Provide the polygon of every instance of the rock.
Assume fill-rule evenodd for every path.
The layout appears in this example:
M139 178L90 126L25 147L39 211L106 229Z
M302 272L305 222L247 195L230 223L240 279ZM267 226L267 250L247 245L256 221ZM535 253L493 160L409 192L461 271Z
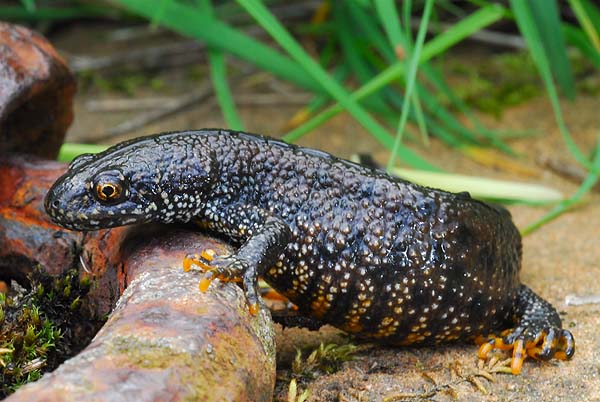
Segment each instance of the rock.
M51 45L40 35L22 26L0 22L0 151L10 151L23 152L49 158L55 158L63 141L66 131L73 119L73 99L76 89L76 82L65 62Z
M62 229L51 223L43 211L43 197L51 184L65 169L66 165L42 160L27 161L21 156L2 156L0 160L0 275L24 279L32 264L40 263L48 273L57 274L73 266L79 267L80 275L90 277L94 284L92 293L84 300L96 313L113 308L116 297L121 296L108 321L86 349L37 381L21 388L4 401L104 401L133 400L270 401L275 383L275 355L274 332L270 316L264 305L256 316L251 316L243 293L237 285L213 283L206 293L200 293L198 287L199 275L192 272L185 273L181 267L184 256L188 253L210 248L220 254L232 251L225 244L196 232L162 225L144 225L91 232L85 234Z

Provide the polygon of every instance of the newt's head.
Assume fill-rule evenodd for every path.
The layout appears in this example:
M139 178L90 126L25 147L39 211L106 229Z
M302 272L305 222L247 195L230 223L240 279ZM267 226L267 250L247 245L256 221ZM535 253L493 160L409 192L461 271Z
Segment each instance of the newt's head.
M54 222L68 229L85 231L153 221L158 222L187 222L200 212L212 188L215 165L212 153L204 151L200 145L198 136L193 137L187 132L139 139L123 143L98 154L85 154L78 157L70 164L67 172L55 182L45 198L46 211Z

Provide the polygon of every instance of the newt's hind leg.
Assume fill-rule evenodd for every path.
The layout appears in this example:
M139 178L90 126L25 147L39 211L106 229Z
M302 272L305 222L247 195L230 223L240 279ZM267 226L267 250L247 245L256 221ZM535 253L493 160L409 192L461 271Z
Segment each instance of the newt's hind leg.
M519 374L523 363L527 356L531 357L537 360L548 360L554 357L561 360L569 360L575 353L575 342L572 334L567 329L562 329L562 324L559 315L551 304L543 299L526 286L521 284L518 294L514 314L516 327L502 332L500 337L491 336L487 338L480 338L481 344L478 355L480 359L486 359L491 351L495 349L512 351L511 374Z

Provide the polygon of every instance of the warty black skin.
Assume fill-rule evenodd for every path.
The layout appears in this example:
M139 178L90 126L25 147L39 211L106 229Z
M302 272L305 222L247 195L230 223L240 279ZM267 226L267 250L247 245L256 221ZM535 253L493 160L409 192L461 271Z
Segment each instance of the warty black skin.
M196 220L204 227L221 234L240 247L237 253L224 260L231 274L243 275L247 294L253 299L257 274L298 306L300 313L366 338L376 338L393 344L433 344L517 327L509 336L529 340L550 329L561 331L561 321L553 307L519 282L521 238L507 210L474 199L465 193L458 194L422 187L312 149L302 148L265 137L222 130L205 130L161 134L125 142L97 155L84 155L75 160L46 196L46 211L56 223L72 230L89 230L154 221L169 223ZM100 183L110 181L122 184L122 193L110 202L103 201L95 194ZM544 359L554 354L547 350Z

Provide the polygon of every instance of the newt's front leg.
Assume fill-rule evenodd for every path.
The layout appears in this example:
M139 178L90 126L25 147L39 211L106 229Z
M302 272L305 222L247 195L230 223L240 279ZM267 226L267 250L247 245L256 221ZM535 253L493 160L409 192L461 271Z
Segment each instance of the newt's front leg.
M281 219L271 216L267 212L256 207L248 206L236 206L227 208L221 216L228 217L218 222L208 222L208 226L214 230L228 235L243 241L238 250L231 255L216 256L212 250L204 250L199 254L187 255L183 262L184 270L189 270L194 264L205 272L199 284L200 291L206 291L213 280L218 279L222 281L242 281L250 312L255 315L258 311L258 277L275 264L277 260L291 239L291 231L288 225Z

